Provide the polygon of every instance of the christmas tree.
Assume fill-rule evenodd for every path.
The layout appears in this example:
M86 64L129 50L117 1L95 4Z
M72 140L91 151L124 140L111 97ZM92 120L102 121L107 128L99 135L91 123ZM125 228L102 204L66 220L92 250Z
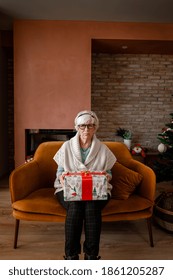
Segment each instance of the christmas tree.
M159 133L157 138L159 139L161 143L159 144L158 149L160 153L157 161L154 166L155 171L157 179L158 182L163 181L168 181L173 180L173 113L170 114L171 118L171 119L169 123L165 124L165 126L167 127L163 128L162 133Z

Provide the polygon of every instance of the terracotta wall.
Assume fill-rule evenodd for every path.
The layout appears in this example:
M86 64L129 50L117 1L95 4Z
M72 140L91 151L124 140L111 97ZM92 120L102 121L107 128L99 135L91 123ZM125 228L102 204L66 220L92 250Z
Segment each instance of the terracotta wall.
M25 129L30 128L53 128L73 128L73 120L76 114L79 110L91 108L91 39L95 38L108 39L135 39L148 40L152 39L159 40L173 40L173 24L122 23L91 22L69 21L39 21L22 20L14 22L14 87L15 133L15 165L17 166L23 163L25 159Z

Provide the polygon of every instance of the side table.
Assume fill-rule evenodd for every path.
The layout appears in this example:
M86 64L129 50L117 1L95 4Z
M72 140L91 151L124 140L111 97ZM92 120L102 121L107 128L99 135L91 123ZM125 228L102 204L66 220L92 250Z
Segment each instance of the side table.
M139 161L152 168L153 170L153 165L156 160L157 160L158 156L158 152L146 152L146 157L142 157L141 154L132 155L133 159Z
M159 153L157 151L155 152L146 152L145 163L146 165L153 169L153 166L156 161L157 161Z
M143 157L139 154L139 156L137 153L136 155L132 155L133 159L145 164L145 158Z

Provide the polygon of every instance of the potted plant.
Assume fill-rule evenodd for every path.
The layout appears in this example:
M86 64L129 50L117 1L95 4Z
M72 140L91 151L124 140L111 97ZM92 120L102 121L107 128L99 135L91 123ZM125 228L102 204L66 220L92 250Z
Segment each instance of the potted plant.
M122 138L125 144L128 148L130 151L131 146L132 132L129 130L119 127L116 131L116 136L118 136Z
M127 140L131 140L132 138L132 132L129 130L125 130L124 135L123 133L123 138Z
M130 151L131 146L132 136L132 132L130 130L126 130L124 134L123 135L124 143L127 147Z

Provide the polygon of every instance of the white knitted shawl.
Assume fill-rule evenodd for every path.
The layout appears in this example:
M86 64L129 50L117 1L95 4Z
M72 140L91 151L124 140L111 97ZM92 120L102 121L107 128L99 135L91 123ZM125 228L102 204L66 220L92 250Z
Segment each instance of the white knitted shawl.
M106 145L100 142L100 141L94 134L91 146L90 151L84 163L82 163L80 146L79 139L79 133L77 132L75 136L68 141L65 142L55 155L53 159L54 159L57 164L62 167L63 167L65 172L73 172L86 170L95 171L103 171L110 170L113 166L116 161L116 157L114 155ZM62 188L62 185L60 188L57 178L54 185L54 187L59 189L59 192Z

